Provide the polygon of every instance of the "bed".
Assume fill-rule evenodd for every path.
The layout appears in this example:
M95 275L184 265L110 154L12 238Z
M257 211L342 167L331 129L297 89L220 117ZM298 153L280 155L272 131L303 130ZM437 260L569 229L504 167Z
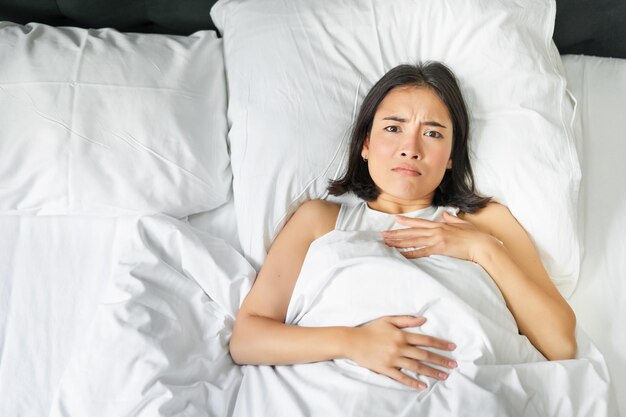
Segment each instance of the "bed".
M543 404L551 415L626 416L626 335L623 331L626 308L620 301L626 296L626 168L622 161L626 148L626 38L621 27L626 15L624 2L505 1L489 5L467 0L424 2L347 1L334 3L232 0L164 2L22 2L1 0L0 5L0 266L0 416L185 416L275 415L270 408L258 409L271 395L263 387L246 405L236 403L247 370L232 363L227 347L234 319L271 242L291 213L307 198L328 198L324 184L341 172L346 133L367 87L396 62L440 58L457 71L472 112L473 155L478 189L507 204L535 240L552 279L576 311L580 339L594 371L557 375L551 368L543 378L568 387ZM352 415L389 413L391 400L352 407ZM597 377L595 388L580 393L571 377ZM310 386L303 391L312 399L323 394ZM453 403L449 415L465 415ZM530 405L526 415L543 415ZM422 18L433 25L413 25ZM497 395L516 397L506 389ZM489 409L485 415L507 415ZM428 415L443 415L440 407Z

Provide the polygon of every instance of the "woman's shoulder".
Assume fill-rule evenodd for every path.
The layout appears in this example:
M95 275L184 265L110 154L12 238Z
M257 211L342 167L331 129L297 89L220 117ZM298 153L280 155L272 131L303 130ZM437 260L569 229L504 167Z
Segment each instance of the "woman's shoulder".
M319 199L312 200L308 200L301 204L297 211L302 212L313 215L327 215L338 214L341 205L336 203L325 200Z
M321 236L334 229L341 205L329 201L317 199L315 200L310 200L305 202L299 207L294 215L298 215L300 221L309 227L316 238Z
M473 213L469 213L459 212L458 217L471 223L477 227L493 234L494 228L498 228L503 225L510 224L511 221L516 221L514 217L507 206L501 204L496 202L489 202L485 207L480 209Z
M486 206L480 209L473 213L468 213L460 212L459 215L462 215L467 218L480 218L497 216L510 215L511 214L507 206L494 201L492 201L488 203L487 202Z

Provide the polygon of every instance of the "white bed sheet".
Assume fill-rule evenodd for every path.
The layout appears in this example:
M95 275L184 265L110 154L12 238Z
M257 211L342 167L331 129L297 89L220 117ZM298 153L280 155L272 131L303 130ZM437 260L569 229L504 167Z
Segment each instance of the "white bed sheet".
M302 326L357 326L385 315L425 315L428 319L424 325L410 331L454 340L458 347L452 352L442 352L459 363L444 382L418 375L429 387L419 392L344 359L288 366L248 366L245 370L234 413L235 417L270 416L405 416L569 417L616 416L615 405L607 368L601 355L588 341L583 332L577 332L579 350L577 360L547 361L524 336L519 335L517 325L495 283L482 268L471 262L440 256L409 260L384 244L378 233L373 231L340 231L336 230L313 242L305 259L286 316L286 323Z
M222 239L229 244L239 252L242 253L236 221L232 188L229 195L229 200L221 206L210 211L201 212L186 217L189 224L195 228L211 235Z
M0 416L47 416L53 390L57 386L77 341L92 319L101 295L109 280L111 261L116 255L116 233L120 220L111 218L17 215L1 215L0 220L0 318L0 408Z
M112 278L103 295L92 322L77 343L77 348L67 365L52 402L50 417L114 416L153 417L187 416L206 417L230 415L241 379L241 368L234 364L228 352L228 343L236 313L256 274L245 258L222 240L196 231L184 222L162 215L142 216L119 230L119 258L113 261Z
M0 258L0 416L179 416L222 416L229 412L242 375L228 354L227 344L236 312L256 273L244 258L226 242L191 227L188 223L162 214L114 217L78 216L38 216L25 214L0 216Z
M567 55L563 58L570 89L578 101L577 115L580 132L577 148L581 162L582 176L580 203L584 252L578 285L570 301L577 315L578 322L591 338L604 356L613 379L621 416L626 416L626 335L624 324L626 320L626 219L626 164L623 159L626 154L626 60L574 55Z

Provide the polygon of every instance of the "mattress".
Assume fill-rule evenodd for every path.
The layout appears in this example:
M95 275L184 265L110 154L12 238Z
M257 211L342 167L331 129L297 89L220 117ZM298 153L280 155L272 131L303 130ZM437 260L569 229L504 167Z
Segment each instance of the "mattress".
M626 108L626 60L577 55L565 55L563 59L571 91L578 100L577 122L579 130L577 147L583 174L581 185L580 210L584 251L578 285L569 301L576 312L578 322L592 338L605 357L615 384L621 415L626 415L626 353L623 348L626 344L626 334L623 330L626 313L626 306L623 301L626 294L626 210L626 166L623 162L623 157L626 153L626 121L623 115Z
M117 227L124 222L124 218L106 218L17 215L2 215L0 219L0 232L4 237L0 242L0 329L0 389L4 398L0 403L0 416L42 416L48 413L52 396L79 339L92 320L102 294L110 279L112 260L117 257Z

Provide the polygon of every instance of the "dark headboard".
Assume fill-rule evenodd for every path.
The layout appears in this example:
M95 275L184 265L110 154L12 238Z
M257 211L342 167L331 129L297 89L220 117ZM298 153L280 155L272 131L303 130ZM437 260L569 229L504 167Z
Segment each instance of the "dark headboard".
M561 54L578 54L622 58L626 58L626 0L557 0L557 9L555 29L553 38Z
M157 33L187 35L199 30L216 30L210 18L210 9L217 0L0 0L0 20L6 20L23 24L30 22L37 22L55 26L70 26L90 28L112 27L124 32Z
M209 14L212 6L217 0L0 0L0 20L7 20L19 23L39 22L57 26L98 27L112 27L125 32L143 32L187 35L198 30L215 30ZM554 40L561 54L578 54L626 58L626 0L557 0L557 10Z

